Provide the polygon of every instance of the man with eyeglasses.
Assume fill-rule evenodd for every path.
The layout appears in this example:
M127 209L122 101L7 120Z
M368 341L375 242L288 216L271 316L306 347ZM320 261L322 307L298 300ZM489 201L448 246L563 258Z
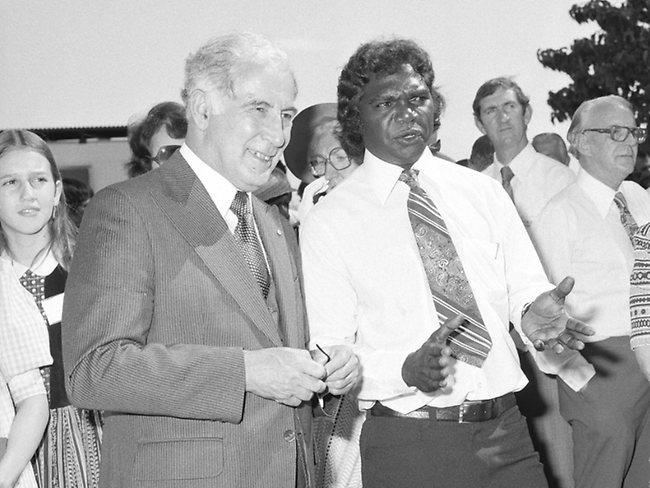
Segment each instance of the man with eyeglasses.
M650 220L650 196L636 183L624 180L634 169L638 146L647 139L646 129L637 127L632 105L621 97L610 95L583 102L574 114L567 137L581 164L576 181L551 200L532 229L536 244L549 278L556 283L568 273L576 279L575 286L565 303L566 312L591 326L597 333L588 338L583 352L566 352L558 365L560 379L558 383L561 414L571 424L574 444L574 476L576 488L646 487L650 479L649 451L645 428L650 409L650 384L639 368L630 346L631 325L629 304L630 280L634 257L631 239L637 228ZM585 359L595 370L595 377L584 376Z

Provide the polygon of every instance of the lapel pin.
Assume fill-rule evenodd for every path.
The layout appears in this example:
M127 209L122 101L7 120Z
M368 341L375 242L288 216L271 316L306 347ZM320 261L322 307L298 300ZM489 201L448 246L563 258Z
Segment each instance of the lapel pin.
M276 231L277 235L281 236L282 235L282 231L280 229L276 229Z

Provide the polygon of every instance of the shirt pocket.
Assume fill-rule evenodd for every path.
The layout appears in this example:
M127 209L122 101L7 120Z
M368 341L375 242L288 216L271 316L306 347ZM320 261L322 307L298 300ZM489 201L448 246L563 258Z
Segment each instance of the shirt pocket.
M472 291L479 301L479 297L485 297L492 305L500 304L506 300L507 294L507 285L505 279L505 263L503 253L503 246L497 242L471 238L460 239L462 253L460 254L465 272L472 287Z
M210 478L219 476L223 470L223 443L222 438L207 438L171 439L144 441L139 443L135 457L134 474L135 479L139 481L152 481L202 479Z

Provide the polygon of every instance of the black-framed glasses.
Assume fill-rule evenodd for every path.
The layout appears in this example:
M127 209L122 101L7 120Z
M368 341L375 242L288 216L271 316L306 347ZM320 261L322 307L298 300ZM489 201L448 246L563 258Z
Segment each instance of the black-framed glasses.
M589 131L601 133L605 134L609 134L610 138L616 142L621 142L625 141L630 133L631 133L637 143L640 144L646 141L647 137L647 129L645 128L634 127L634 128L616 125L613 125L608 128L591 128L582 130L583 133Z
M167 161L171 156L181 145L166 145L159 148L157 154L151 159L155 162L160 165Z
M309 163L312 174L316 177L320 177L325 175L326 167L328 163L336 170L339 171L343 170L351 166L351 162L344 150L340 147L335 147L330 152L327 158L323 158L322 156L315 156L310 159Z

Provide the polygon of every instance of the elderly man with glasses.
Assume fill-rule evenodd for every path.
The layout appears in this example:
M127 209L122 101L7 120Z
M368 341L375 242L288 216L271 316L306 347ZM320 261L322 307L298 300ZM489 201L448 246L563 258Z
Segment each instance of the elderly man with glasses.
M638 146L646 140L647 129L637 127L633 109L629 102L617 96L606 96L584 102L575 113L568 134L568 139L579 159L581 166L575 182L556 195L549 203L532 229L541 258L551 281L557 282L568 274L575 278L575 287L564 303L567 312L592 327L596 333L585 340L585 348L581 352L567 351L558 367L561 379L558 383L561 413L571 425L574 444L574 476L576 488L646 486L650 480L650 449L645 428L650 408L650 384L640 369L630 346L630 276L633 265L632 237L638 228L650 220L650 196L636 183L624 180L634 169ZM592 366L596 375L585 374Z

